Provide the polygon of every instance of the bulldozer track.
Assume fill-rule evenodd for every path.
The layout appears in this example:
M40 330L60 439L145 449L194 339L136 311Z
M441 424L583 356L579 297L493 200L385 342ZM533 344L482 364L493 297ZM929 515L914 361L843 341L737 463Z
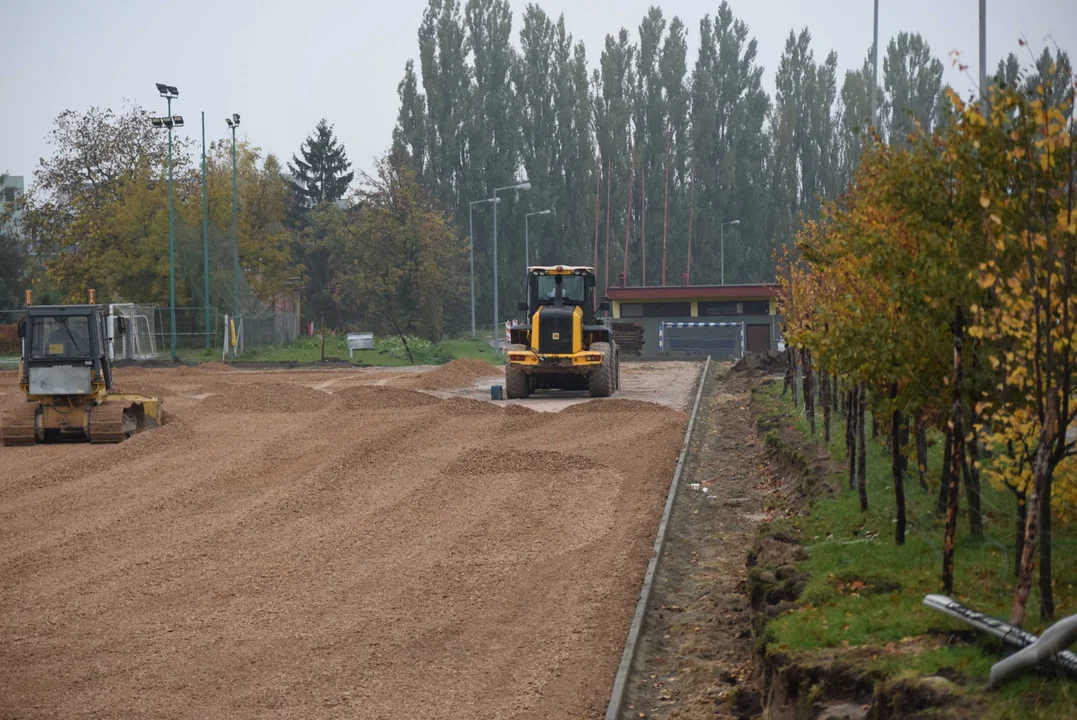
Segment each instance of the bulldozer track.
M121 442L131 435L138 428L135 420L128 411L129 405L118 403L106 403L93 407L90 411L88 430L89 439L91 443L117 443Z
M3 415L2 423L0 423L0 434L3 446L27 446L36 444L36 419L39 408L36 403L28 403L9 410Z

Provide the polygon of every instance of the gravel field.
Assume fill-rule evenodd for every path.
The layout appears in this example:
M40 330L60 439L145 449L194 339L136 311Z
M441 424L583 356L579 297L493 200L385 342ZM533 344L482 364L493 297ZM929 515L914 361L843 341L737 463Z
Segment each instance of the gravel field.
M162 395L167 425L113 446L70 444L0 450L0 717L574 718L599 716L604 710L683 435L698 366L687 363L624 363L623 392L608 401L561 394L518 403L482 401L500 370L462 363L441 369L244 371L220 366L117 370L118 388ZM20 401L13 372L0 372L0 409Z

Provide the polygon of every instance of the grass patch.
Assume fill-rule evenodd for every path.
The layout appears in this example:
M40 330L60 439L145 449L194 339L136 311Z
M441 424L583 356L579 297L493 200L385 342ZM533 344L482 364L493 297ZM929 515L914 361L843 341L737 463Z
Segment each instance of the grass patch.
M943 521L934 511L941 474L942 438L937 436L928 454L929 490L920 488L913 460L911 474L905 481L907 516L906 544L898 547L894 540L896 511L890 457L882 442L869 440L867 452L868 511L861 513L856 492L849 490L844 473L832 478L836 492L814 501L809 514L775 521L767 530L791 532L803 545L809 556L798 566L811 576L800 598L801 606L767 623L767 641L777 649L795 653L829 648L876 647L883 649L868 665L889 675L912 672L927 676L945 670L955 671L974 683L986 681L992 664L1005 656L1001 643L922 605L925 594L941 592ZM966 497L963 487L955 557L955 598L975 610L1001 618L1008 616L1014 581L1014 538L1015 502L1012 493L983 484L984 538L969 536ZM991 712L984 717L1070 717L1074 707L1073 685L1033 675L989 695ZM1077 612L1077 524L1054 520L1054 590L1057 618ZM755 395L764 412L808 442L812 441L807 420L781 392L781 382L762 386ZM829 452L843 465L845 461L844 419L834 418ZM1035 582L1024 627L1037 634L1043 631ZM822 419L820 415L815 442L822 443Z
M440 365L455 359L482 359L499 365L503 360L498 350L492 347L482 338L466 338L448 339L436 344L420 338L409 337L408 342L416 365ZM411 364L402 342L398 337L375 337L375 348L368 350L355 350L350 359L344 335L327 335L325 341L325 358L337 361L346 361L357 365L393 367L407 366ZM280 362L313 363L320 362L322 357L322 341L320 336L299 338L288 345L251 351L227 360L234 363L253 362ZM192 350L176 351L182 360L195 362L221 360L221 349L209 350Z

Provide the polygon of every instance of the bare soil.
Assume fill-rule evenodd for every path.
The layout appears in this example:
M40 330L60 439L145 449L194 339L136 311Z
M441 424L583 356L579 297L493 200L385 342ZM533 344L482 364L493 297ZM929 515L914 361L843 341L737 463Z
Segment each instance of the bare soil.
M759 525L766 519L765 500L775 489L749 409L752 376L723 366L713 368L703 393L679 491L673 506L671 519L623 708L623 718L748 718L762 712L752 662L751 613L746 590L747 576L746 557L757 537Z
M687 422L679 398L691 396L693 376L665 363L639 375L674 399L675 409L650 404L612 405L609 412L536 413L525 404L506 407L463 395L443 397L410 389L416 371L246 371L221 368L117 370L118 386L163 395L166 424L117 445L64 444L0 450L0 717L572 718L602 715ZM20 401L12 371L0 373L0 409Z

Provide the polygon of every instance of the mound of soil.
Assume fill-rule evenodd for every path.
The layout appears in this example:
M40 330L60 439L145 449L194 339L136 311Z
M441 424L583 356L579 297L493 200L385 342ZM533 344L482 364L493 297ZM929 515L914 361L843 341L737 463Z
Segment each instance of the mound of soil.
M774 371L784 369L788 363L787 351L779 351L772 349L771 350L751 352L747 354L734 365L734 370L739 371L759 370L768 371Z
M445 390L470 387L480 378L496 376L502 373L501 369L483 360L473 359L457 359L435 369L422 374L417 380L415 386L420 389L427 390Z
M198 371L205 372L210 372L233 371L233 367L223 362L215 361L211 362L200 363L196 368Z
M493 415L503 412L501 407L489 402L468 398L453 398L444 399L441 404L443 408L451 414L455 414L472 416L479 415Z
M565 414L601 414L634 412L665 413L675 413L676 411L662 405L645 401L620 399L596 399L572 405L561 412Z
M314 412L325 408L330 401L330 396L326 393L301 385L285 383L262 383L245 387L231 387L222 393L212 395L204 400L201 408L211 412L230 413L286 412Z
M601 463L581 455L552 452L526 451L503 451L486 449L470 453L457 459L446 469L446 473L454 475L469 476L506 473L515 470L530 473L568 473L599 469L604 467Z
M340 404L343 408L351 410L373 410L396 409L428 406L440 404L441 400L434 396L411 390L395 388L370 386L356 386L332 393L333 400Z

